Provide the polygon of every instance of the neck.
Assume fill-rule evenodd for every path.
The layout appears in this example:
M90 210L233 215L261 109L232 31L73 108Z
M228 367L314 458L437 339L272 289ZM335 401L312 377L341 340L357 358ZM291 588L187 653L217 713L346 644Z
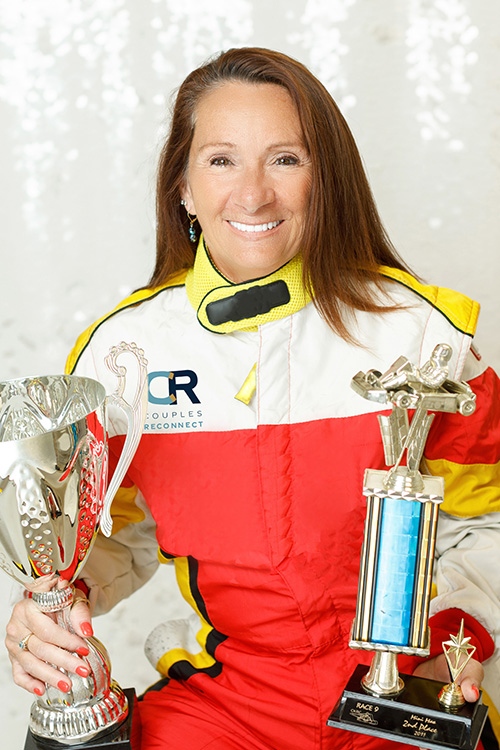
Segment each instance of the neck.
M199 243L193 268L189 271L186 280L186 289L190 302L196 311L200 324L209 330L219 333L227 333L237 330L250 331L257 330L259 325L285 317L301 309L310 301L310 297L304 289L302 278L302 260L300 254L291 259L287 264L265 276L239 283L230 281L215 267L202 236Z

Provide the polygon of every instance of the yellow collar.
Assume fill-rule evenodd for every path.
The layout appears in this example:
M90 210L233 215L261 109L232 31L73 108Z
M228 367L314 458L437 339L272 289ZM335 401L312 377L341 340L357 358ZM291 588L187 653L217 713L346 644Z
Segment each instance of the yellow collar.
M269 275L239 284L234 283L225 278L215 267L208 254L203 238L201 236L197 251L194 266L188 271L186 279L186 291L190 302L197 313L198 321L208 330L218 333L228 333L236 330L245 331L255 331L259 325L283 318L303 308L311 299L303 287L302 276L302 262L300 254L291 259L286 265Z

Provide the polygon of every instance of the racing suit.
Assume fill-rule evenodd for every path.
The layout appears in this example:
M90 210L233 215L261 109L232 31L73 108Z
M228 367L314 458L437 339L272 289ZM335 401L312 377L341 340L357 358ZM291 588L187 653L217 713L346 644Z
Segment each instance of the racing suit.
M83 573L98 612L105 611L152 576L159 561L174 561L179 586L197 618L196 639L170 625L159 626L148 641L148 655L164 679L142 700L143 750L217 749L300 750L385 747L383 740L327 727L326 721L357 663L369 663L372 654L348 649L349 634L355 610L366 503L361 492L365 468L386 468L377 417L384 407L356 396L349 383L358 370L385 370L402 354L418 366L426 362L436 344L449 343L454 351L449 370L451 379L467 378L477 396L477 411L470 417L438 413L427 442L425 457L428 471L445 477L446 492L440 515L435 572L437 595L432 601L431 656L441 652L441 641L457 631L465 611L466 629L481 661L491 657L500 623L499 581L486 573L499 563L499 399L497 377L470 351L479 305L452 291L422 285L400 270L380 268L392 311L379 314L355 312L349 320L357 343L349 343L333 333L302 289L300 256L266 278L234 285L218 273L200 243L194 267L160 288L137 292L82 334L68 361L68 371L98 379L111 391L114 382L102 363L111 346L125 339L143 348L149 364L149 406L143 436L124 483L113 504L114 529L111 539L99 537ZM219 322L209 303L223 300L239 309L236 294L278 282L286 283L290 300L267 311L243 294L247 318ZM122 416L110 413L110 458L119 454L126 430ZM418 659L400 656L399 671L411 672Z

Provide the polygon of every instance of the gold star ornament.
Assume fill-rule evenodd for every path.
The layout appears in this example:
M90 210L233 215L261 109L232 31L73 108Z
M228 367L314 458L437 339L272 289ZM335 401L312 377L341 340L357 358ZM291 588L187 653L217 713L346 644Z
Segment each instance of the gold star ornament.
M452 711L457 709L464 705L465 701L461 688L456 682L457 679L462 673L472 657L477 648L470 644L470 637L464 638L464 620L462 619L459 632L456 636L450 635L451 640L443 642L442 646L452 680L450 684L444 686L440 692L438 698L441 705L447 709Z

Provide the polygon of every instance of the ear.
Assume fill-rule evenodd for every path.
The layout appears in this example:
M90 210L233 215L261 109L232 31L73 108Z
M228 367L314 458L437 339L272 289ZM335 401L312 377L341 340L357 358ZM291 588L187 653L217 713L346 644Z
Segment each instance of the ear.
M196 215L196 211L191 191L189 184L186 179L182 181L180 188L181 199L185 201L185 207L187 211L192 215Z

